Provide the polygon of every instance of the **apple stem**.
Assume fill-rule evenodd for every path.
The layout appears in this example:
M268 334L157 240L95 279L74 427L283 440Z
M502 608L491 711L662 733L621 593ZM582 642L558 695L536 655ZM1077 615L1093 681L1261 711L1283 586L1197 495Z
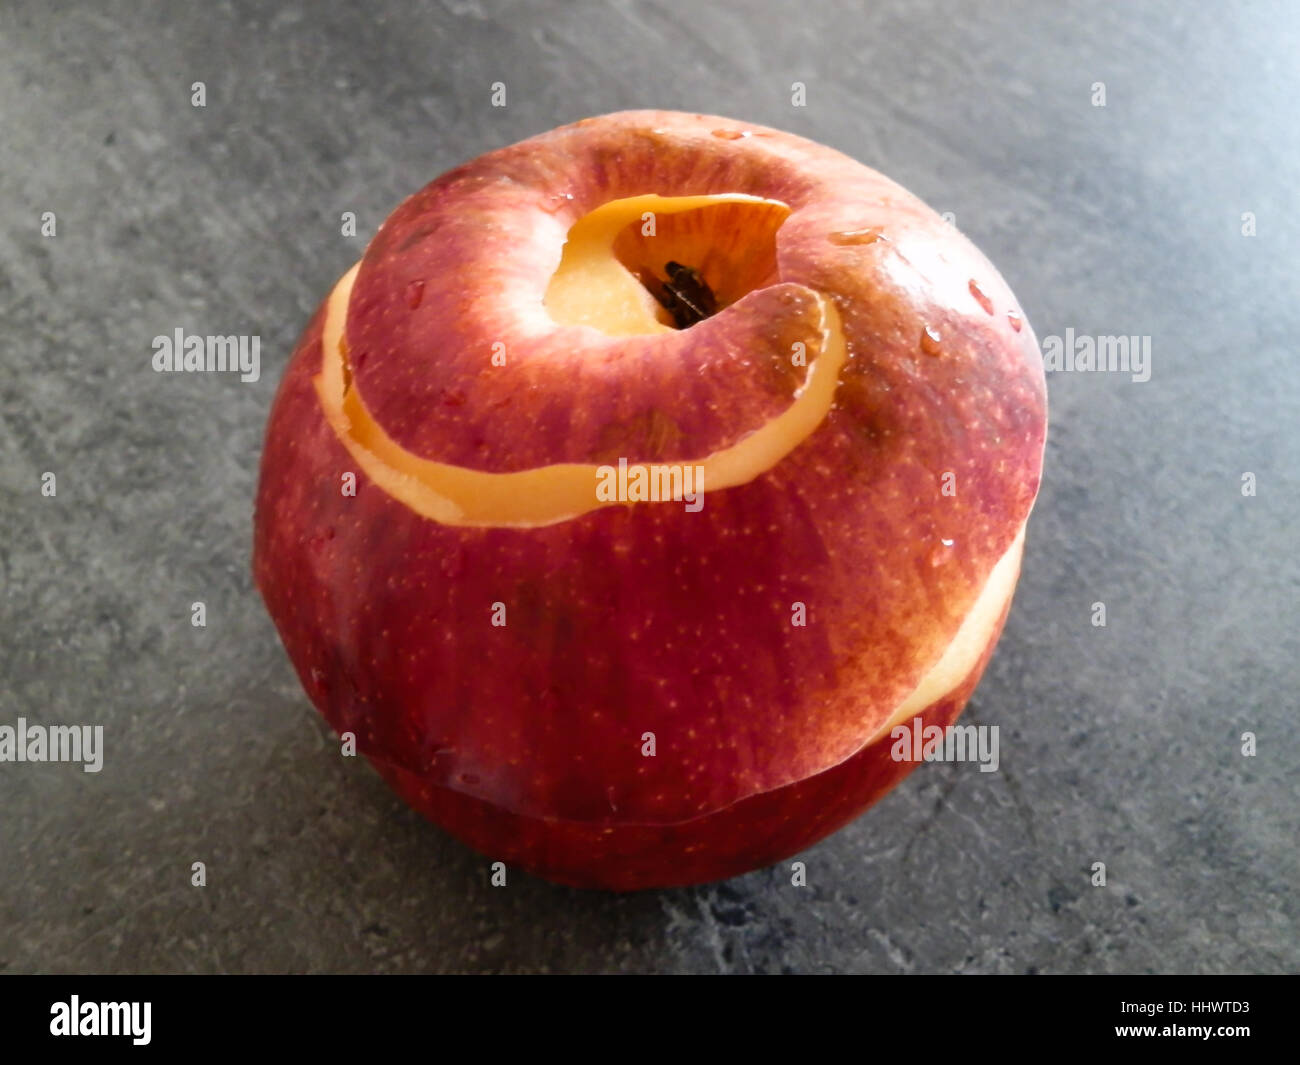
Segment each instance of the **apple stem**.
M661 290L653 293L659 301L672 315L677 328L684 329L713 315L717 310L716 298L711 289L696 270L670 260L664 267L669 279L661 283Z

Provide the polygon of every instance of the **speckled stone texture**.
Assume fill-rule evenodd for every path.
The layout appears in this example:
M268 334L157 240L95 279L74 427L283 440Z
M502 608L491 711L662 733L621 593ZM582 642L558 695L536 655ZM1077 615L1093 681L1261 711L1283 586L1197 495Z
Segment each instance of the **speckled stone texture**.
M1291 4L912 3L714 4L627 3L67 4L20 0L0 7L0 581L0 722L103 724L104 768L0 762L0 971L483 971L1276 972L1300 969L1295 884L1300 877L1300 702L1300 375L1296 374L1300 16ZM1114 373L1053 373L1046 473L1007 630L964 719L1001 728L1000 771L947 763L921 767L874 810L806 853L807 887L794 887L786 865L706 888L617 896L560 889L517 873L493 888L487 862L408 811L362 759L346 760L303 694L249 578L251 508L265 414L292 344L321 297L399 200L458 161L587 114L637 107L709 111L791 130L853 154L952 215L1009 280L1039 336L1149 335L1151 380ZM152 337L175 331L261 335L261 378L152 372ZM190 886L194 861L206 862L207 886ZM490 106L495 81L507 84L507 107ZM206 603L207 627L191 626L193 602ZM57 474L57 496L42 496L42 473ZM206 108L190 105L195 81L206 83ZM1106 863L1107 886L1092 886L1092 863ZM792 83L805 83L806 107L791 106ZM346 211L355 212L357 237L339 234Z

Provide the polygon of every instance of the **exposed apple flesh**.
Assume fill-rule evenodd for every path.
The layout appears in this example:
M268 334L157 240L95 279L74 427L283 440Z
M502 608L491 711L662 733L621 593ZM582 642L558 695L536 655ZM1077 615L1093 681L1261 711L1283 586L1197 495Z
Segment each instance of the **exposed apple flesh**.
M915 713L940 724L956 716L983 668L1005 617L1041 468L1046 392L1035 339L1000 275L963 237L894 183L836 152L789 135L750 126L751 137L716 138L725 118L634 111L582 122L487 155L443 176L398 208L372 241L354 275L312 319L289 365L269 421L258 500L254 573L309 696L337 730L356 733L358 744L409 802L487 854L573 884L630 888L724 877L797 851L860 811L912 767L889 760L888 724ZM662 503L592 508L553 489L543 470L616 461L698 462L767 433L777 438L771 449L750 449L729 488L706 481L702 512ZM566 242L583 221L613 202L645 196L735 199L662 215L651 238L630 223L590 241L591 268L617 280L562 294ZM721 309L688 329L672 330L644 292L646 276L674 257L703 273ZM828 406L807 429L779 421L810 404L839 336L845 343ZM341 475L356 473L356 498L340 493ZM807 367L791 366L794 344L806 345ZM806 605L808 625L791 625L794 603ZM505 627L490 624L495 602L509 611Z
M590 325L612 336L652 334L672 329L670 322L640 276L661 269L667 261L677 259L694 265L712 281L725 306L735 302L745 294L772 282L775 272L775 233L790 213L787 204L736 194L666 197L652 194L609 201L578 220L568 232L560 263L548 285L543 303L554 320L564 325ZM646 219L652 219L653 235L645 234ZM734 237L730 241L718 239L723 233Z

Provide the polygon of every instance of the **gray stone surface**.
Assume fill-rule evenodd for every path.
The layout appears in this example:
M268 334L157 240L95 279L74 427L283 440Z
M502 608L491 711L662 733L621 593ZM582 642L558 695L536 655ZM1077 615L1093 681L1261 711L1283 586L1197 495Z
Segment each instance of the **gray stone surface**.
M666 3L80 4L8 1L0 11L0 719L103 724L106 768L0 763L0 971L527 971L1274 972L1300 969L1295 883L1300 876L1300 741L1294 728L1300 672L1300 375L1296 374L1300 11L1294 4L953 2ZM1013 614L969 715L1002 729L1002 772L925 766L869 814L806 854L811 885L795 890L779 867L711 887L620 897L574 892L517 875L504 891L487 886L486 862L407 811L363 762L344 763L299 687L249 577L251 509L263 422L288 350L316 302L398 200L459 160L587 114L643 105L725 113L821 139L892 175L956 221L1004 271L1040 334L1150 334L1153 376L1052 374L1048 460ZM260 382L151 372L151 337L175 330L262 335ZM360 237L339 236L340 212L356 211ZM489 107L489 85L506 81L509 107ZM207 602L207 628L189 625L192 601ZM189 886L194 860L207 862L208 887ZM807 83L807 107L790 106L791 82ZM1108 887L1090 886L1092 862L1107 863ZM1092 602L1106 602L1108 627L1090 625ZM1258 756L1241 756L1242 732L1258 734ZM56 212L57 237L40 235L43 211ZM57 473L57 497L40 495L43 472ZM1242 472L1257 474L1258 496L1242 497ZM191 83L202 80L208 106L191 107ZM1105 82L1106 107L1091 106L1093 82ZM1257 236L1242 236L1242 212L1255 213Z

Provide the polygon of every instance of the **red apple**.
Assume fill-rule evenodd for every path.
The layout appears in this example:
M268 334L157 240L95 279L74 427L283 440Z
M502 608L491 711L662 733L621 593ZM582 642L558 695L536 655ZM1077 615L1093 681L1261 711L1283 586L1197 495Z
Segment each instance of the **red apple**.
M269 420L257 503L254 572L268 608L311 700L410 804L487 856L571 885L632 889L725 878L795 854L857 815L913 767L890 757L894 722L951 723L977 683L1010 608L1027 518L1038 490L1046 426L1045 380L1034 336L1000 274L960 233L897 184L836 151L789 134L710 116L644 110L588 119L488 154L443 175L397 208L310 322L287 369ZM655 476L703 475L702 496L638 502L637 471Z

